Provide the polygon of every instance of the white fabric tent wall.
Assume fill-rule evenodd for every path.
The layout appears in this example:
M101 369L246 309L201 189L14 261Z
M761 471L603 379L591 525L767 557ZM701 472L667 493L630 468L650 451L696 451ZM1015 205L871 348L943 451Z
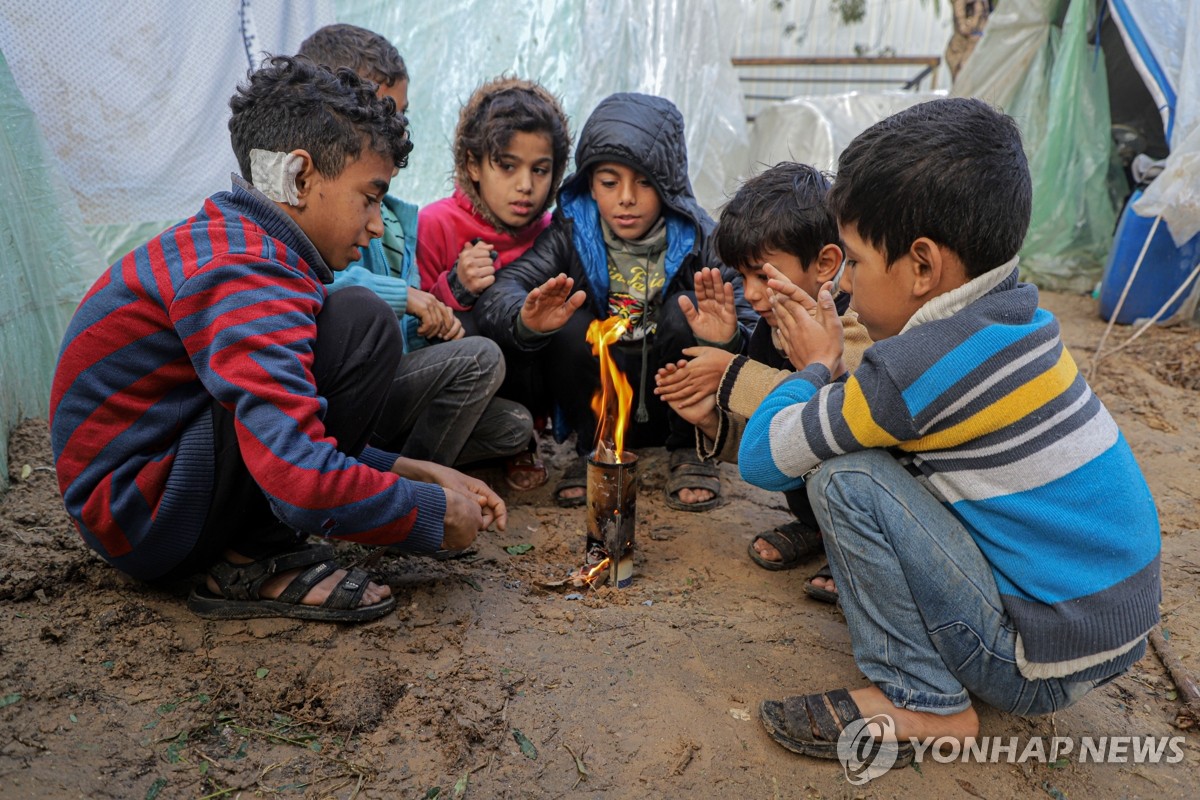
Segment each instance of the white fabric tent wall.
M626 90L661 95L676 103L684 117L689 156L689 172L699 202L712 212L735 186L744 166L748 141L738 82L730 61L747 0L611 0L602 4L580 0L544 0L502 5L493 0L442 0L415 13L410 8L378 0L339 0L338 19L384 34L403 55L410 73L409 102L415 147L408 166L393 180L392 192L422 206L449 194L452 189L452 139L460 108L479 84L504 72L539 81L560 98L570 119L572 135L576 136L593 108L609 94Z
M1154 180L1134 207L1135 212L1144 217L1162 216L1177 246L1181 246L1200 232L1200 2L1181 0L1120 0L1118 4L1127 9L1137 27L1137 33L1145 38L1174 92L1175 106L1169 115L1164 108L1164 125L1169 131L1170 154L1163 172Z
M0 0L0 211L4 280L0 287L0 489L7 481L8 432L24 418L44 416L61 335L76 304L107 263L85 230L85 223L128 230L131 223L149 222L140 239L195 211L206 194L229 185L229 173L236 169L227 133L228 99L249 65L247 53L259 49L294 49L313 27L333 20L331 1L295 4L277 0L221 0L189 5L136 0L79 3Z
M313 28L334 21L332 0L208 0L202 3L162 2L158 0L104 0L82 3L0 0L0 45L18 86L36 115L46 141L62 162L63 172L89 225L124 225L133 222L180 219L195 212L204 196L228 186L230 172L236 171L227 128L229 97L261 52L292 52Z

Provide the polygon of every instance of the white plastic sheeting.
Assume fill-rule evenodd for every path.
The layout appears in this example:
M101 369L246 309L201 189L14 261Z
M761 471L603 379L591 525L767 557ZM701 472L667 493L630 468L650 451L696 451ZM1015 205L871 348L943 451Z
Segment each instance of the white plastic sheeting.
M158 0L95 0L83 3L0 0L0 47L52 150L58 155L86 222L91 225L121 225L152 220L177 220L194 212L205 195L228 186L230 172L236 171L227 128L229 97L262 52L292 52L313 28L334 21L331 0L295 3L284 0L207 0L198 4Z
M795 98L766 107L755 120L751 134L750 157L750 172L755 175L782 161L794 161L811 165L823 171L834 172L840 154L854 137L876 122L909 107L945 94L892 91L879 93L853 93Z
M33 115L16 86L4 58L0 53L0 248L3 253L3 279L0 283L0 489L8 483L7 450L8 431L25 418L43 416L47 413L50 384L62 333L75 306L104 265L86 233L77 206L46 145Z
M1169 124L1170 154L1163 172L1152 182L1134 208L1135 212L1144 217L1162 216L1177 246L1181 246L1200 233L1200 2L1185 0L1122 0L1118 5L1127 10L1171 88L1157 94L1174 95L1175 105L1171 114L1164 113L1165 125Z
M415 147L408 166L392 183L392 193L422 205L448 195L452 188L452 139L460 107L480 83L505 72L538 81L561 99L575 136L596 104L613 92L635 91L667 97L678 106L685 119L690 174L698 201L711 211L722 203L745 169L748 140L737 79L730 61L746 1L719 3L715 0L611 0L602 4L583 0L534 0L524 3L498 3L493 0L444 0L419 6L378 1L338 0L338 20L371 29L387 37L403 55L410 73L409 100Z

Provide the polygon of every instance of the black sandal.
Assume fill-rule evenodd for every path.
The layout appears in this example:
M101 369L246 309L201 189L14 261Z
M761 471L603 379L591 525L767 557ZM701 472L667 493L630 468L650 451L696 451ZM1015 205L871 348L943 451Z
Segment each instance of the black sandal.
M284 617L307 620L355 623L376 619L392 611L397 603L395 597L389 597L373 605L361 606L360 602L371 579L370 573L356 567L349 568L322 606L306 605L302 601L314 587L340 567L333 559L332 547L309 545L299 549L264 557L250 563L238 564L221 559L208 572L218 585L221 594L214 593L202 582L194 588L188 600L188 608L200 617L211 619L245 619L267 617ZM262 584L275 575L295 569L302 570L276 599L264 599L259 594Z
M834 578L827 562L813 575L804 583L803 588L804 592L810 597L818 601L831 604L838 604L838 593L815 585L812 581L817 578L822 578L830 580Z
M847 690L839 689L825 693L789 697L780 701L766 700L761 704L760 718L769 735L780 745L793 752L824 759L839 759L839 737L853 723L863 719L862 713ZM915 749L911 742L878 741L865 732L856 730L853 744L865 737L874 749L864 767L877 770L875 777L891 768L907 766L914 760Z
M672 509L694 512L708 511L721 503L721 485L718 466L714 463L702 461L693 449L681 449L670 452L669 463L670 475L664 490L666 504ZM707 500L695 503L688 503L679 499L678 493L684 489L703 489L711 491L713 496Z
M577 456L575 460L568 466L554 488L554 500L559 507L566 508L580 507L586 504L586 489L587 485L586 472L587 467L585 456ZM566 489L583 488L585 493L577 497L564 497L560 494Z
M798 520L777 526L773 530L760 533L752 539L748 545L748 556L759 566L767 570L776 571L792 569L815 554L823 552L823 545L820 531ZM781 556L780 560L774 561L763 558L754 546L757 540L763 540L778 550Z

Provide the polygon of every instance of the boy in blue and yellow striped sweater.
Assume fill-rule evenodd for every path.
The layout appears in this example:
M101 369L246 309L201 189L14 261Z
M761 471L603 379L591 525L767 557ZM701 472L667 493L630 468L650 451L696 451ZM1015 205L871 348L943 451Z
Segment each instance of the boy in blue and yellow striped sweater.
M857 662L871 686L763 702L762 720L775 740L793 751L833 758L841 731L863 716L878 723L872 730L897 737L897 765L912 759L911 739L947 736L964 740L979 733L968 691L993 706L1024 716L1053 712L1127 670L1145 652L1147 632L1158 622L1160 530L1153 500L1125 439L1064 348L1054 316L1038 307L1037 289L1018 280L1017 257L1030 217L1032 183L1014 121L978 100L955 98L926 102L882 121L858 136L843 153L829 198L847 251L842 286L875 343L851 376L843 376L841 330L828 283L815 301L777 274L771 282L779 321L798 372L769 395L748 423L738 455L743 477L772 491L806 487L824 536Z

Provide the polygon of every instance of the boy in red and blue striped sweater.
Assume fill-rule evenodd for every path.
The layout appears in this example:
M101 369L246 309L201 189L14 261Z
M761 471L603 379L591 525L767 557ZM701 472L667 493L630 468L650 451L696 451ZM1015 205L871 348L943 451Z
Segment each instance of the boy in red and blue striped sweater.
M380 201L411 148L403 115L348 69L333 73L301 60L274 58L250 76L231 101L230 135L244 180L234 175L232 189L209 197L199 212L118 261L87 293L67 330L51 391L51 435L60 486L68 510L86 542L112 565L141 580L158 580L208 569L208 581L195 590L188 604L205 617L283 616L357 622L388 613L396 601L361 569L340 570L327 547L305 546L303 539L313 533L371 545L400 544L414 553L468 545L480 529L505 522L504 504L485 484L446 467L405 459L367 447L403 349L394 316L385 303L363 288L327 296L326 285L381 233Z

